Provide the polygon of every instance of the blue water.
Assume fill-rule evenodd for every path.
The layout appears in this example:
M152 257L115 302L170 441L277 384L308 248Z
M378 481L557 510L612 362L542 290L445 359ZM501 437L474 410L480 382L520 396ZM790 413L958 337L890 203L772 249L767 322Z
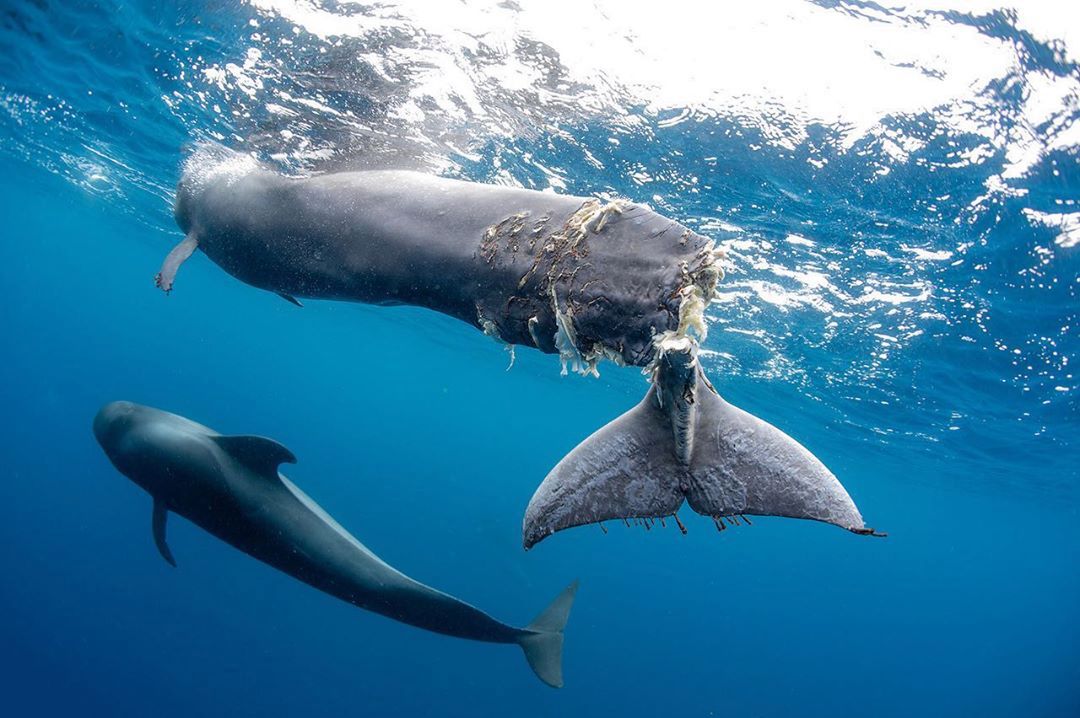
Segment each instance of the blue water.
M330 3L34 2L0 7L0 275L4 344L0 565L0 714L16 716L291 716L295 715L526 716L685 715L1080 716L1080 384L1075 374L1080 357L1080 76L1076 16L1049 4L1013 9L801 2L698 20L695 8L676 2L648 22L605 2L570 13L535 3L368 7ZM168 206L186 142L214 138L298 175L347 167L406 166L468 179L642 200L726 245L728 275L710 311L705 368L723 396L799 438L838 475L884 540L863 539L822 524L766 518L719 535L706 518L683 515L690 531L584 527L556 535L526 554L520 547L521 514L538 482L575 443L638 401L647 386L637 369L602 366L600 380L559 376L557 360L523 348L509 372L505 349L466 326L422 310L308 302L302 310L234 280L199 254L184 267L171 297L154 289L152 275L178 236ZM94 442L89 423L100 404L122 397L184 414L224 432L273 436L300 457L288 475L386 561L515 625L529 621L572 578L582 582L567 632L562 691L536 681L515 648L441 638L359 611L274 572L175 517L168 528L178 570L163 563L150 540L150 499L113 469ZM700 65L729 46L764 48L737 67ZM665 45L663 17L696 42Z

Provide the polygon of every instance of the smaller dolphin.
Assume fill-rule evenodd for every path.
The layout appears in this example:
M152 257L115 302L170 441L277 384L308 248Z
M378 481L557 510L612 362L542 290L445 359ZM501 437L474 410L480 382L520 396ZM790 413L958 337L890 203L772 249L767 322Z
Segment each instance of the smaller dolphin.
M178 415L124 401L108 403L98 412L93 424L94 435L115 467L153 497L153 538L165 561L176 566L165 536L168 511L178 513L225 542L291 576L341 600L425 630L466 639L520 645L532 670L544 683L557 688L563 685L561 661L564 629L578 584L572 583L529 625L520 629L502 623L463 601L413 580L382 561L344 529L319 506L277 470L280 464L297 462L290 450L272 440L255 436L226 436Z

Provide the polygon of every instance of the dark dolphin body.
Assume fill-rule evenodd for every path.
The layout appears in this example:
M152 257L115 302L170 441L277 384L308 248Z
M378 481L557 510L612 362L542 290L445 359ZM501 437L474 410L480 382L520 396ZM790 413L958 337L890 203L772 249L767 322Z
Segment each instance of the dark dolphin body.
M187 162L177 195L175 216L186 237L167 258L156 282L170 291L179 264L198 248L236 278L296 302L298 297L423 306L461 319L504 342L556 353L579 372L593 372L601 359L650 368L654 389L646 398L656 410L638 411L633 422L618 420L585 441L551 472L529 504L523 532L526 548L557 530L610 518L665 519L687 500L693 509L721 521L746 514L780 515L825 521L859 533L870 533L847 493L822 463L785 433L721 401L698 367L698 345L691 332L704 336L703 312L722 273L714 242L640 205L465 182L402 171L350 172L289 179L262 166L249 157L217 146L202 146ZM631 434L651 455L668 457L676 464L662 471L629 458ZM617 424L621 431L601 444L594 440ZM726 498L707 502L693 500L703 492ZM741 436L738 445L724 445L724 436Z
M577 586L572 584L531 624L523 629L506 625L460 600L415 581L380 560L278 471L280 463L296 461L290 450L271 440L254 436L225 436L183 417L128 402L113 402L100 409L92 425L97 439L117 469L153 496L153 537L165 561L176 565L164 536L168 511L180 514L213 535L261 561L320 590L359 607L426 630L472 640L520 645L535 673L548 685L561 687L563 631Z

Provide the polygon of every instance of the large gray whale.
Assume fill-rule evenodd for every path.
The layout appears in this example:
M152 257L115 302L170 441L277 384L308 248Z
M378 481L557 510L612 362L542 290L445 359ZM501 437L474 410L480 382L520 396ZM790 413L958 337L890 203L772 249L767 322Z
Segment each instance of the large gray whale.
M537 676L548 685L561 688L563 632L576 590L576 583L568 587L529 625L520 629L502 623L470 605L416 581L389 566L345 530L319 506L277 470L281 462L296 463L293 454L279 443L258 436L226 436L178 415L120 400L103 406L93 421L94 434L114 466L153 497L153 538L165 561L176 565L165 539L167 512L182 515L211 534L259 560L326 593L364 609L430 631L466 639L519 645Z
M720 253L713 241L641 205L459 181L403 171L342 172L303 178L284 177L245 155L214 145L201 145L186 162L175 200L175 217L186 238L167 256L155 282L170 292L180 264L198 249L236 278L297 303L297 297L422 306L461 319L502 342L559 354L564 367L593 374L600 359L647 368L653 386L640 406L587 439L556 466L535 493L524 516L523 541L526 549L558 530L608 519L672 519L683 502L723 525L751 513L820 520L861 534L873 533L838 480L810 452L780 430L722 401L699 367L697 337L705 337L703 313L721 276Z

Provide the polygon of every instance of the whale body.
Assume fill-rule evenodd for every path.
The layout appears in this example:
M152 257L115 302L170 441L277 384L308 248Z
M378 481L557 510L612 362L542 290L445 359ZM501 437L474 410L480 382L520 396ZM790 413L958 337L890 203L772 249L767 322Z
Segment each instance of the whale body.
M211 145L189 159L178 189L174 217L186 237L163 266L157 283L170 291L179 262L198 248L223 269L246 283L290 298L336 299L383 305L407 304L425 307L460 319L506 343L557 353L580 369L605 358L644 367L654 356L654 335L679 327L682 298L689 293L711 296L720 274L714 242L640 205L467 182L407 171L342 172L303 178L284 177L239 154Z
M467 603L418 582L385 563L338 524L324 510L277 470L281 463L296 463L292 452L277 442L257 436L225 436L183 417L146 406L120 401L103 406L92 423L96 438L115 467L153 497L153 538L162 557L173 566L177 565L165 538L168 512L177 513L218 538L261 561L317 589L359 607L426 630L460 638L520 645L530 666L541 680L555 688L563 685L561 661L564 629L576 590L576 582L563 591L531 624L521 629L500 622Z
M155 282L170 292L180 264L198 249L236 278L300 304L297 297L421 306L461 319L509 346L525 346L560 355L564 368L594 374L601 359L645 368L653 385L642 404L584 441L548 474L529 504L522 528L526 549L558 530L615 518L651 521L672 518L683 503L724 525L747 515L772 515L818 520L862 534L872 534L842 484L814 455L779 429L724 402L700 369L698 339L705 337L704 311L721 277L721 254L713 241L641 205L468 182L403 171L342 172L299 178L282 176L243 154L206 144L186 161L173 212L185 238L167 257Z

